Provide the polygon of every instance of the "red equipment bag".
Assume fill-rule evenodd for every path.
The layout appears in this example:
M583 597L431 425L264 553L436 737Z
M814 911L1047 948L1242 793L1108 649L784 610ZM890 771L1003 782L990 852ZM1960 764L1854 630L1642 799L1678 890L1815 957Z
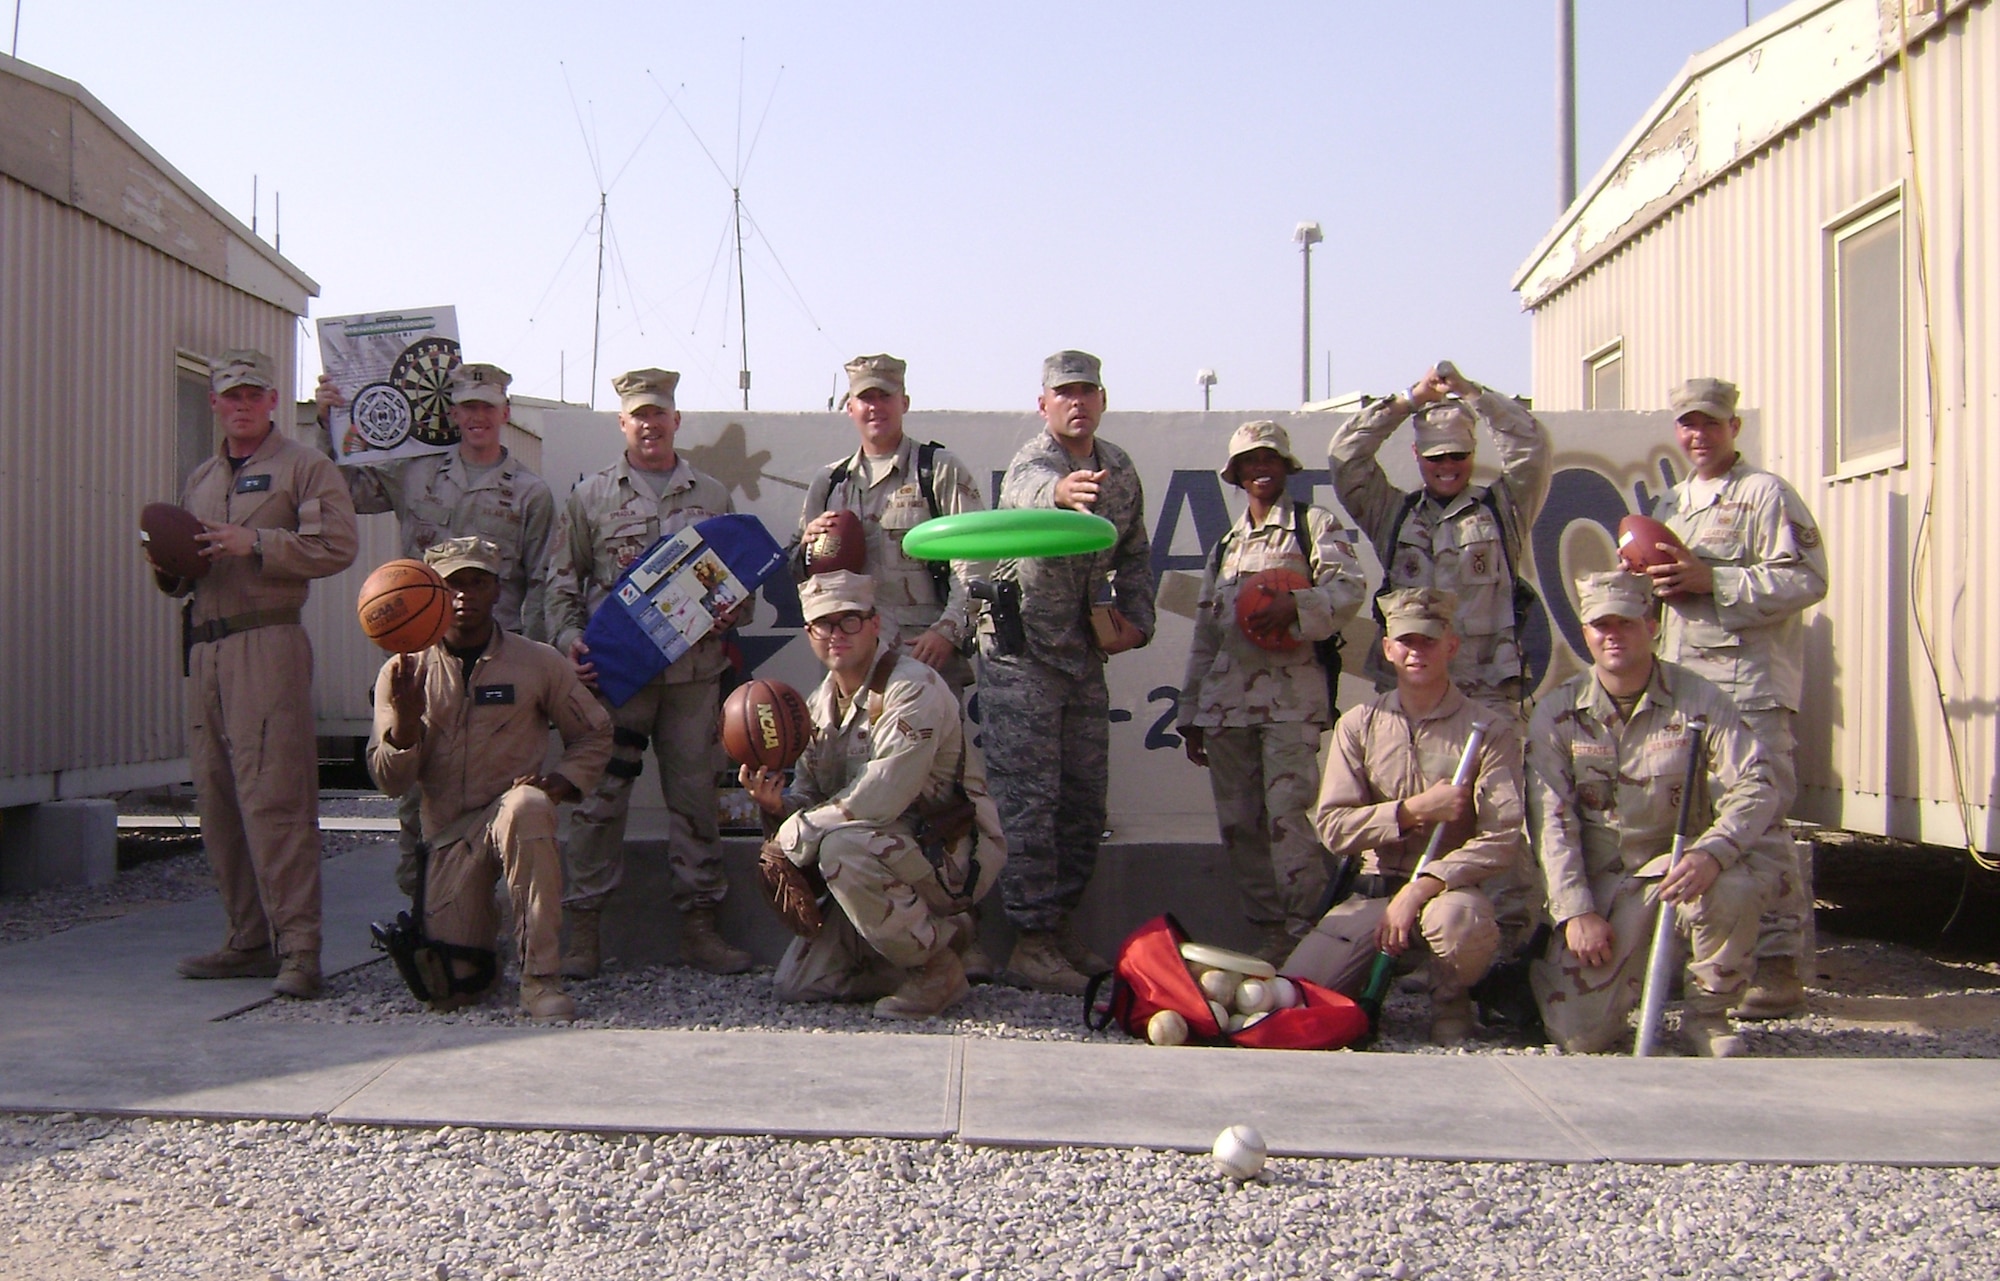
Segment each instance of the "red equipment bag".
M1172 914L1164 914L1141 925L1121 944L1114 971L1092 977L1084 997L1084 1021L1095 1030L1101 1031L1115 1020L1129 1035L1145 1041L1148 1022L1156 1012L1171 1008L1187 1021L1190 1044L1286 1049L1338 1049L1361 1040L1369 1033L1367 1016L1353 1000L1306 980L1288 976L1301 995L1303 1004L1271 1012L1253 1026L1231 1035L1219 1027L1210 1006L1178 950L1189 936ZM1108 980L1108 994L1098 999Z

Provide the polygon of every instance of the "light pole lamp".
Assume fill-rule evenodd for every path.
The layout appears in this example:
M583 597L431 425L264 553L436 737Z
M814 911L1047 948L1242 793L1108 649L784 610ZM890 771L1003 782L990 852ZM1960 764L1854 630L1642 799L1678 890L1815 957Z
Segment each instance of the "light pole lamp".
M1204 412L1208 412L1210 408L1210 390L1218 381L1215 370L1204 368L1197 371L1197 381L1202 389L1204 404Z
M1302 340L1302 382L1301 403L1310 402L1310 373L1311 339L1310 334L1311 300L1311 247L1324 240L1320 224L1313 220L1297 224L1292 239L1301 246L1303 263Z

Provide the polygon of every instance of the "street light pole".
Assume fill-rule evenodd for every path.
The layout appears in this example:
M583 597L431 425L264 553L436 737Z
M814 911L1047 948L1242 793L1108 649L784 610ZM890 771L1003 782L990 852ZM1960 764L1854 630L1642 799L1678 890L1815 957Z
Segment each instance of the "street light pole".
M1218 381L1215 370L1205 368L1198 370L1197 380L1202 389L1204 404L1204 413L1209 412L1211 407L1210 396L1211 389Z
M1300 222L1295 229L1292 239L1301 245L1303 265L1302 342L1302 381L1301 404L1310 402L1311 332L1310 328L1311 308L1311 247L1323 240L1322 228L1316 221Z

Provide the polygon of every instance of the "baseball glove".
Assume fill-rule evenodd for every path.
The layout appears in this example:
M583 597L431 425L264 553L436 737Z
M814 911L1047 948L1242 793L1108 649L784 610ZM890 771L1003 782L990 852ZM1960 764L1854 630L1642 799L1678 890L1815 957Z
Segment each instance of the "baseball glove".
M758 865L759 882L766 899L793 933L809 941L815 938L822 928L823 918L817 902L820 889L815 883L817 879L793 863L774 842L767 841L762 848Z

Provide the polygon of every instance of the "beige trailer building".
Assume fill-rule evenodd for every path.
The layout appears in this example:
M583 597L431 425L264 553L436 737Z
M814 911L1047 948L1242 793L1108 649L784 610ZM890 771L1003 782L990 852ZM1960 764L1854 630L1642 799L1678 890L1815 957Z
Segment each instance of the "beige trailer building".
M1990 0L1799 0L1690 61L1519 270L1513 284L1533 318L1535 405L1547 410L1660 408L1677 380L1707 374L1736 380L1761 419L1761 464L1786 477L1816 511L1833 571L1827 600L1809 615L1807 686L1800 728L1801 818L1896 838L2000 850L1995 734L2000 734L2000 577L1992 550L2000 531L2000 20Z

